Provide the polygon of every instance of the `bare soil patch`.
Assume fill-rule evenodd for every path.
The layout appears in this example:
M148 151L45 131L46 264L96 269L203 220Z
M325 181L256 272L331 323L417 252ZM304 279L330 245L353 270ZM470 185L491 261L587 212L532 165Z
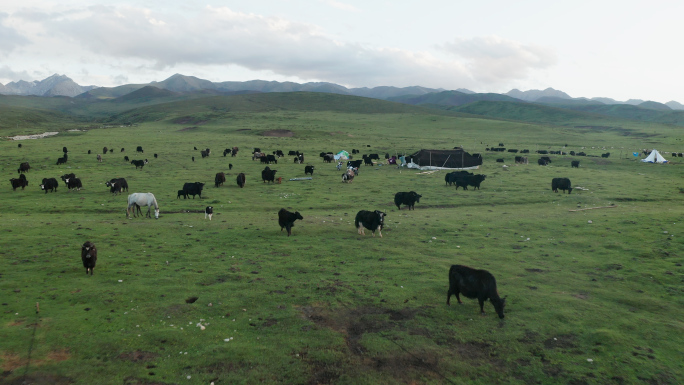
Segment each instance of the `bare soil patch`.
M156 359L159 355L156 353L137 350L135 351L126 353L122 353L117 357L122 360L134 362L145 362L150 361Z
M263 136L272 137L291 137L295 134L292 131L288 130L271 130L263 132Z
M3 379L2 383L8 385L28 385L26 384L35 385L65 385L72 384L76 381L68 377L39 372L37 373L31 373L25 376L20 376L14 379L7 382Z

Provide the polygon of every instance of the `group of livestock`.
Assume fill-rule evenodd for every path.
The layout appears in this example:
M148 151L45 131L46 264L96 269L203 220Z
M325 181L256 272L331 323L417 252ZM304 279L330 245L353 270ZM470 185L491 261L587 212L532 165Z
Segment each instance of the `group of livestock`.
M460 265L452 265L448 275L449 285L446 304L450 304L450 295L456 295L458 302L462 303L459 294L478 300L482 314L485 301L489 300L500 318L504 318L505 298L499 297L494 276L485 270L478 270ZM354 224L359 235L365 235L365 230L371 231L373 236L377 232L380 238L387 214L379 210L360 210L355 217ZM487 176L472 173L464 170L460 170L445 174L445 184L461 187L465 190L471 187L478 189ZM277 164L278 158L284 156L279 150L267 155L255 148L253 160L258 159L267 165L262 172L263 183L275 183L277 170L269 168L273 164ZM152 206L155 208L155 218L159 217L158 203L152 193L134 193L129 195L127 213L130 217L130 210L140 209L140 206L148 206L148 216ZM352 180L361 165L374 165L373 160L379 160L378 154L363 155L362 160L349 160L342 179L346 181ZM297 211L291 212L283 208L277 213L279 226L291 236L295 220L303 220L303 216ZM97 248L90 242L86 242L82 247L81 257L87 274L92 275L97 259ZM411 211L422 196L414 191L395 193L394 202L399 210L403 204ZM200 182L184 183L183 189L178 191L177 197L201 196L204 184ZM128 190L128 182L123 178L113 178L105 183L112 193L118 194ZM12 180L13 189L29 185L24 174L31 169L27 161L19 166L20 178ZM566 178L553 178L552 190L572 191L570 181ZM68 188L81 188L80 180L73 173L61 176ZM56 191L58 185L55 178L45 178L41 187L44 191ZM226 180L226 174L220 171L215 178L215 187L221 187ZM303 163L304 154L297 152L288 153L294 156L295 163ZM245 187L245 173L239 173L236 178L239 187ZM335 156L331 153L320 153L324 162L332 162ZM213 207L208 205L205 209L205 218L212 219ZM307 165L304 170L306 175L314 175L314 165ZM229 153L235 157L237 153L237 147L224 150L224 157ZM147 164L147 160L130 162L138 168ZM200 150L203 157L210 156L210 149ZM579 167L579 161L572 161L572 167ZM544 157L544 166L551 160ZM66 147L63 155L66 159Z

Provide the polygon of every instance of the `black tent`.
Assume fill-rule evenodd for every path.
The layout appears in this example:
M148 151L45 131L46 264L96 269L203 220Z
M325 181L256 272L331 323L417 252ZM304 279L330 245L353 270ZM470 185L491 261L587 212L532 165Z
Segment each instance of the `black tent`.
M479 155L474 156L459 148L451 150L429 150L423 149L407 157L409 161L415 163L421 168L445 168L449 169L470 168L476 167L482 165L482 157Z

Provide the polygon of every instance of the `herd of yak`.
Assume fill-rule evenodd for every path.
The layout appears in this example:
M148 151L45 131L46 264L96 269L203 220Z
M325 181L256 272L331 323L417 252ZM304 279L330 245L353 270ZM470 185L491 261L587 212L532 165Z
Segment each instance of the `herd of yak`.
M452 265L449 271L449 286L446 305L450 305L450 297L454 294L461 305L460 293L469 298L478 298L481 312L484 316L484 302L489 300L500 318L504 318L505 298L499 297L494 276L485 270L479 270L460 265ZM359 235L365 235L365 229L370 230L374 237L376 230L381 238L382 230L387 213L378 210L372 211L362 210L357 213L354 222ZM445 174L445 183L467 191L468 186L478 189L487 176L460 170ZM87 274L92 275L97 261L97 250L93 242L87 242L82 245L81 258ZM378 154L363 155L363 160L348 161L346 170L342 176L343 182L351 182L357 173L362 161L373 166L372 159L379 159ZM278 213L278 222L281 230L286 230L289 237L295 220L304 220L299 212L291 212L283 208ZM394 202L399 210L403 204L411 211L422 196L415 191L395 193ZM29 162L22 162L18 170L19 177L10 180L14 191L18 186L23 189L29 184L24 174L30 170ZM201 195L204 183L185 183L182 190L178 190L177 198ZM277 157L285 156L280 150L268 155L256 147L251 157L267 164L277 163ZM128 184L124 178L114 178L105 183L112 193L117 194L128 190ZM571 183L568 178L552 178L552 191L572 191ZM69 190L74 189L79 190L82 186L81 181L72 173L61 177ZM262 181L267 182L279 182L283 179L274 177L277 171L267 166L262 172ZM58 184L56 178L44 178L40 186L45 192L57 190ZM127 156L123 159L141 169L149 160L129 160ZM215 178L215 186L219 187L226 181L224 173L218 173ZM235 180L240 188L245 187L245 173L239 173ZM294 163L303 163L304 157L302 153L290 151L289 155L295 155ZM68 160L66 146L63 150L64 155L57 160L57 165L65 164ZM224 150L223 155L237 156L238 147ZM333 158L332 153L321 153L324 162L331 162ZM309 165L305 166L305 175L313 175L314 166ZM539 159L539 165L546 165L552 161L547 156ZM213 216L213 207L209 206L205 210L205 218ZM527 157L516 157L516 163L527 163ZM201 150L202 159L210 155L210 149ZM579 167L579 161L572 161L571 167ZM114 152L105 146L103 153ZM142 147L138 145L137 152L143 153ZM98 162L103 160L98 153Z

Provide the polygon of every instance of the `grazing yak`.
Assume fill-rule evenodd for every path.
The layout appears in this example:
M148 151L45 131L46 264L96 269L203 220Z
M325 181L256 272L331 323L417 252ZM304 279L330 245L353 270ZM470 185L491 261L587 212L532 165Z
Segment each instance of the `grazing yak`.
M81 257L83 265L86 269L86 274L90 273L91 277L93 274L93 270L96 264L97 260L97 250L95 246L92 242L89 241L82 244Z
M423 196L418 194L414 191L409 192L399 192L395 194L394 201L395 204L400 211L401 208L401 204L408 206L409 210L413 209L416 202Z
M572 160L574 161L571 161L571 168L579 168L580 161L576 160Z
M16 191L16 188L21 187L23 191L25 187L28 186L28 181L24 178L11 178L10 181L13 191Z
M142 146L137 146L136 151L138 153L144 153Z
M220 172L215 175L215 187L217 187L217 188L221 185L226 181L225 173L221 172Z
M106 154L108 152L108 148L106 147L107 146L103 147L103 154Z
M57 159L56 165L65 164L67 162L68 158L67 154L65 153L63 156L63 157Z
M54 178L43 178L42 183L40 186L42 190L44 190L47 195L48 190L52 190L50 191L55 193L58 187L58 183L56 179Z
M27 172L29 171L31 167L30 168L29 162L22 162L19 167L18 169L18 173L22 173Z
M474 175L470 172L461 170L462 171L456 171L449 173L448 172L445 176L445 183L448 185L453 185L453 183L455 183L457 179L464 178L468 175Z
M305 175L309 174L313 175L314 170L314 166L305 166Z
M372 211L362 210L357 213L355 220L355 225L359 235L365 235L365 231L364 228L372 231L373 237L375 236L375 231L377 230L381 239L382 237L381 231L384 224L384 220L387 214L378 210Z
M515 163L518 164L528 164L529 162L527 157L525 156L515 156Z
M195 196L195 195L199 195L200 199L202 198L201 195L203 189L204 183L196 182L193 183L186 183L184 184L183 189L188 195L192 195L194 200Z
M67 179L70 178L75 178L75 174L74 173L70 173L68 174L62 175L60 178L64 181L66 186L68 187Z
M538 159L538 165L542 166L546 166L548 163L549 162L544 159L540 159L542 158Z
M80 191L82 187L82 183L80 179L75 177L71 178L67 178L66 177L65 182L67 185L68 190L72 190L75 189Z
M186 199L188 198L188 193L184 190L178 190L177 193L177 199L180 199L181 196L183 196L185 200Z
M134 165L135 165L136 169L140 168L142 171L143 166L148 163L147 159L143 160L132 160L130 163Z
M126 162L129 162L130 160L128 156L125 156L124 159Z
M213 207L211 206L207 206L205 209L205 220L208 217L210 221L211 221L213 214Z
M97 158L98 162L102 162L102 156L99 154L97 154Z
M125 178L113 178L109 181L105 182L105 186L110 187L110 192L115 193L120 193L123 191L127 191L128 193L128 186L127 182Z
M482 315L485 315L483 308L485 300L489 299L500 319L504 319L505 298L500 298L498 293L494 276L486 270L479 270L461 265L452 265L449 271L449 288L447 296L447 305L450 305L450 297L455 294L459 304L463 303L460 298L461 293L468 298L477 298L479 303Z
M281 233L283 229L287 229L288 238L291 234L291 229L294 225L294 223L297 219L302 220L304 219L298 211L293 213L283 208L278 212L278 222L281 228Z
M237 183L237 185L241 188L243 188L245 184L246 180L245 175L244 173L239 173L236 179Z
M277 171L278 170L272 170L268 167L266 167L262 172L262 179L264 183L269 182L274 182L275 180L275 175Z
M552 190L557 193L559 189L563 191L564 193L567 189L569 195L571 193L572 189L571 185L571 181L567 178L553 178L552 181Z

